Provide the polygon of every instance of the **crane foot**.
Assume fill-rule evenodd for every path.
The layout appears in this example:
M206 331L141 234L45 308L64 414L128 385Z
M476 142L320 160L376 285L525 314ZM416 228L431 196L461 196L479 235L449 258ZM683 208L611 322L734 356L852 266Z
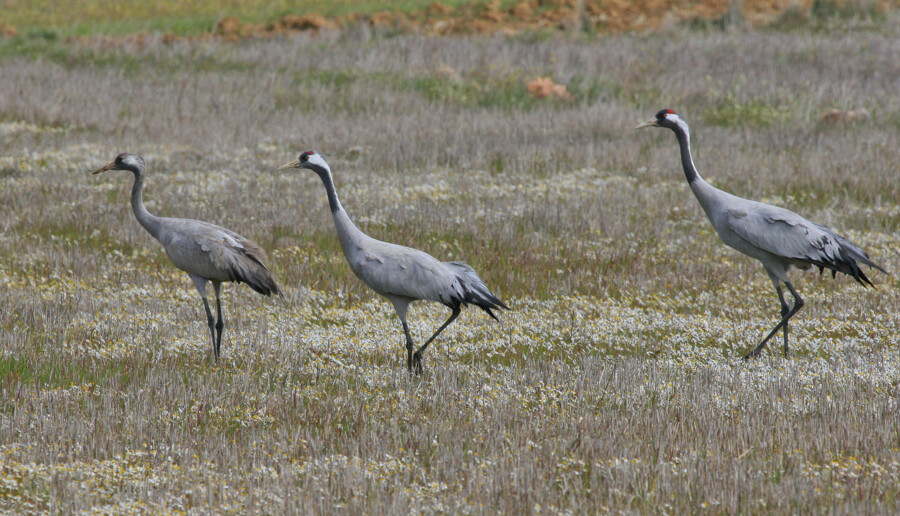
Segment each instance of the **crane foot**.
M413 356L413 361L416 375L421 375L423 372L422 357L420 353L416 352Z

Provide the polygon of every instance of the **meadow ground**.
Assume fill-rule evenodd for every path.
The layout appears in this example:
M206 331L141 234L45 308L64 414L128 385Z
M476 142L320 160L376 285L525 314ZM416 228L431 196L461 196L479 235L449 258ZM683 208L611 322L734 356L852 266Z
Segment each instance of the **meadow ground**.
M847 234L889 271L900 271L897 243L900 147L900 21L890 16L876 24L842 23L829 30L723 31L677 28L662 34L587 38L382 36L366 27L233 43L211 40L165 42L161 36L64 42L50 30L0 40L0 512L51 512L585 513L891 513L900 507L900 321L897 278L872 272L877 290L859 288L851 279L796 272L794 284L808 302L791 324L793 352L786 360L776 345L753 363L737 360L778 320L778 301L760 265L721 245L685 183L672 133L631 128L663 107L674 107L692 124L695 161L709 182L739 195L782 205ZM372 236L422 248L443 260L465 259L512 308L496 322L470 308L432 345L421 378L406 375L402 331L389 303L371 294L350 272L340 252L320 182L311 172L271 172L311 147L330 159L342 202L360 226ZM128 205L131 177L126 172L88 175L122 151L140 152L149 166L145 201L156 214L200 218L229 227L263 244L287 298L263 299L244 286L226 286L224 359L212 361L201 304L189 280L135 221ZM446 308L417 303L411 311L411 330L420 341L447 317ZM533 99L524 85L540 75L567 85L575 100ZM822 123L824 111L861 107L872 115L855 123Z

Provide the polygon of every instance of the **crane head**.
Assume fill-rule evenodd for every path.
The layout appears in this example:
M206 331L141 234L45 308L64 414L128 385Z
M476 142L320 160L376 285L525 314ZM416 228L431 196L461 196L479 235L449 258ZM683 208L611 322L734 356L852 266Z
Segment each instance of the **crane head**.
M128 153L121 153L116 157L114 161L92 172L92 174L96 174L110 170L128 170L133 172L144 169L144 163L143 159L140 155Z
M662 127L673 128L682 124L686 124L682 118L672 109L662 109L653 117L635 127L635 130L647 127Z
M297 160L291 162L278 167L275 171L293 168L304 169L310 169L317 173L321 173L330 170L329 166L322 156L322 155L315 151L307 151L300 154Z

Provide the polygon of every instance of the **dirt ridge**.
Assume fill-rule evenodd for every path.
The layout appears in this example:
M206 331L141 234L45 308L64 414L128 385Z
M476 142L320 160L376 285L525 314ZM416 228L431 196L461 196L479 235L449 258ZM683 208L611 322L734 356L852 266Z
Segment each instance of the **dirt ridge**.
M491 0L486 2L474 2L455 7L436 1L423 9L407 13L396 11L381 11L368 14L351 14L329 17L316 12L293 13L262 23L245 22L233 15L222 17L211 32L186 38L191 39L219 38L234 41L250 38L265 38L287 33L307 31L338 30L361 24L384 30L440 36L501 33L508 35L538 31L581 31L600 34L665 31L683 24L698 23L714 23L724 26L761 27L789 20L797 24L815 17L836 14L846 17L879 15L900 6L900 0L693 0L687 1L665 0L524 0L511 5L501 4L500 0ZM0 22L0 37L12 37L18 34L17 28ZM147 34L132 34L111 39L144 38ZM167 41L186 39L172 34L162 34Z

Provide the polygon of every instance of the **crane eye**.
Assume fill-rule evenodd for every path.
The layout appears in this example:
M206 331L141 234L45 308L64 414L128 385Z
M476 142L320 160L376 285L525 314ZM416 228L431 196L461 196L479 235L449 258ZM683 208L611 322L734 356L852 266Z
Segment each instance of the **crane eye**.
M309 153L305 153L300 156L300 160L301 162L305 162L308 161L309 157Z

